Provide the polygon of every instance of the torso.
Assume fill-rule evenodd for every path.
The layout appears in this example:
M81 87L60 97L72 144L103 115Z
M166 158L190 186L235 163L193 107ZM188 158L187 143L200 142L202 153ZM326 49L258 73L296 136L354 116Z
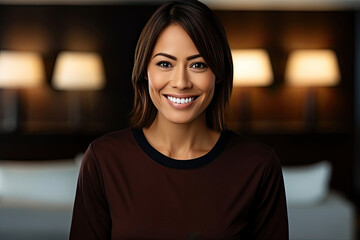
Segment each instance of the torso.
M126 130L122 132L112 134L94 142L93 146L104 178L104 190L109 206L112 222L112 239L238 239L242 236L246 238L257 193L267 162L271 160L271 149L248 141L230 132L223 133L212 150L201 157L195 159L182 161L171 159L154 149L146 140L142 132Z

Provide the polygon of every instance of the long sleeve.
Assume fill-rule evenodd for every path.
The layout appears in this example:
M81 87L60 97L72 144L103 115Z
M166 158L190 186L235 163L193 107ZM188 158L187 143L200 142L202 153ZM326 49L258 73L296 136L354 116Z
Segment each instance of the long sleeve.
M289 239L288 228L287 210L285 193L282 173L279 161L274 151L271 151L271 156L268 162L263 175L258 193L257 199L254 212L253 221L254 230L252 239L287 240Z
M70 233L70 240L87 239L87 240L96 239L111 239L111 220L107 201L105 195L103 180L100 167L93 149L93 145L90 145L84 156L80 170L73 212L72 223Z

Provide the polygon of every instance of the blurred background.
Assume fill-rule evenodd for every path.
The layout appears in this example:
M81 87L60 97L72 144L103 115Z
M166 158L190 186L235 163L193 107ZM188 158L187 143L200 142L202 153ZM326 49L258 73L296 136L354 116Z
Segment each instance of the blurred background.
M82 154L92 140L106 133L129 127L129 117L133 100L131 76L135 46L143 26L161 1L91 0L0 0L0 239L67 239L71 218L71 212L78 169ZM291 239L329 240L334 239L359 239L360 171L360 0L287 1L283 0L204 0L215 12L224 24L233 53L235 71L233 95L231 99L232 117L229 128L240 133L251 136L275 148L283 166L287 195Z

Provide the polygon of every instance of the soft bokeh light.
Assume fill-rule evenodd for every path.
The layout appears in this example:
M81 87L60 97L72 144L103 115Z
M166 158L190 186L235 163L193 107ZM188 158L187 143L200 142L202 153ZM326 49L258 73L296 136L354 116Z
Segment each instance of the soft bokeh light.
M244 50L237 49L232 51L234 68L234 86L266 86L270 85L273 81L273 75L271 67L270 59L268 53L264 50L260 49Z
M340 80L340 73L337 59L334 51L330 50L296 50L291 53L289 57L288 64L286 68L285 77L288 84L294 86L334 86L338 84Z
M99 54L92 52L65 52L60 53L57 58L54 71L53 81L53 85L55 89L62 90L98 90L103 88L105 84L105 76L103 63Z
M38 53L33 52L11 51L7 51L3 50L5 51L0 51L0 88L18 88L35 87L41 85L45 79L44 63L41 57Z

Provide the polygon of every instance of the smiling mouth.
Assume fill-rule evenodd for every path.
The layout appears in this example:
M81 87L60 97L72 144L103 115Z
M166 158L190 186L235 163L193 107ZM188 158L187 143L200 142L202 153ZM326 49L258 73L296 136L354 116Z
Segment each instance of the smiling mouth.
M169 96L170 95L165 95L165 97L169 99L171 102L179 104L184 104L189 103L193 101L197 98L197 96L184 98L180 98Z

